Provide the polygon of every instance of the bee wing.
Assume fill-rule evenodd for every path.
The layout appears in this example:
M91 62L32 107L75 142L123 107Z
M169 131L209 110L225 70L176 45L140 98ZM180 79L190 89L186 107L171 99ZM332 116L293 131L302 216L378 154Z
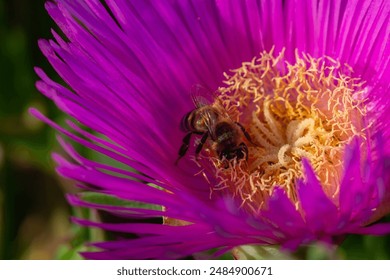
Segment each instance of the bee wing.
M215 134L215 124L216 118L224 117L225 118L230 118L227 112L218 96L216 92L211 91L205 87L199 84L195 84L191 89L191 97L196 108L201 108L206 106L214 108L211 111L210 109L204 110L199 110L198 113L201 118L204 122L212 138Z
M216 116L211 114L210 110L206 110L201 113L204 116L203 119L205 122L205 124L208 129L210 135L212 138L215 134L215 118Z
M199 84L195 84L191 89L191 97L194 104L198 109L207 106L211 106L217 109L213 106L218 99L216 93L203 86ZM205 125L208 129L210 135L215 135L215 127L213 124L215 120L215 115L212 115L211 110L199 110L198 113L200 117L204 122ZM219 115L221 113L217 110Z
M190 90L192 100L196 108L200 108L204 106L211 105L215 102L216 98L216 94L211 91L203 86L199 84L195 84L195 85L191 87L191 92Z
M222 116L231 120L231 118L222 102L222 101L217 94L217 92L213 92L202 86L203 85L195 84L191 89L191 97L196 107L196 108L200 108L204 106L211 105L218 111L220 116Z

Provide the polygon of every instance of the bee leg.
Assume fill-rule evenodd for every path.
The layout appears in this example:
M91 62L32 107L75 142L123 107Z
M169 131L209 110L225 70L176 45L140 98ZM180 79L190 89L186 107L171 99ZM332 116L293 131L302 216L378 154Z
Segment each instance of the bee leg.
M192 132L190 132L186 134L182 141L182 144L178 153L179 155L179 156L175 162L175 165L177 165L179 161L186 153L188 151L190 139L191 139Z
M205 133L202 137L198 146L197 146L195 154L196 154L196 160L198 160L199 153L200 153L207 139L209 134L207 133Z
M235 122L240 128L243 133L245 137L249 142L255 146L256 146L258 145L253 142L252 141L250 136L243 126L243 125L238 122Z

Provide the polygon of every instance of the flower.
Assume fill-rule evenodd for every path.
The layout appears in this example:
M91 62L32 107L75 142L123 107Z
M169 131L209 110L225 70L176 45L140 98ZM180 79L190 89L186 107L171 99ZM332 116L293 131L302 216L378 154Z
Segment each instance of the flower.
M59 126L32 108L31 113L74 141L121 163L124 167L120 168L90 160L77 153L70 143L60 138L60 142L72 160L54 154L58 173L77 182L80 188L124 200L152 204L155 208L97 203L83 199L82 194L67 196L73 206L100 210L122 218L120 223L99 222L73 218L74 223L115 232L137 234L136 238L122 238L91 244L99 250L82 254L88 259L174 259L213 249L216 256L244 245L279 245L289 250L314 241L333 243L345 234L386 234L390 232L390 223L374 223L390 211L388 206L390 182L389 157L390 148L387 115L389 111L389 4L385 1L168 1L94 1L57 0L46 4L46 8L65 36L53 32L54 40L39 40L40 48L67 86L53 82L40 68L35 69L40 78L37 88L67 114L96 133L91 133L74 122L68 122L70 130ZM184 127L194 132L187 153L185 134L179 127L184 115ZM134 222L137 218L164 217L164 224ZM225 133L215 132L218 122L225 122ZM203 87L215 93L204 100ZM189 93L192 88L197 102L196 109ZM202 115L197 109L207 110L213 117ZM183 157L175 164L181 144ZM198 134L203 134L204 146L200 147ZM199 156L195 157L194 145L199 147ZM193 113L194 122L189 121L188 111Z

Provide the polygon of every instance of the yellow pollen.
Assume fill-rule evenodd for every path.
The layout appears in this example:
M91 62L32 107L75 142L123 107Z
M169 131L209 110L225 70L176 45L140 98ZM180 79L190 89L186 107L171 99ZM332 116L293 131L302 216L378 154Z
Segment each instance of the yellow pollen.
M211 191L218 191L241 197L244 206L256 212L261 208L276 186L284 188L292 201L297 203L296 179L305 178L301 162L304 157L310 161L326 194L336 202L341 177L343 170L343 154L345 146L356 135L365 137L367 126L364 122L366 111L363 96L365 87L359 79L351 77L351 69L330 58L313 58L307 55L296 55L294 64L289 64L284 58L284 51L274 58L273 51L262 53L260 57L244 63L230 74L225 74L226 79L224 87L219 88L218 101L228 113L232 120L241 123L251 137L251 143L242 137L248 148L248 160L230 161L228 166L221 164L221 160L208 149L211 167L220 183Z

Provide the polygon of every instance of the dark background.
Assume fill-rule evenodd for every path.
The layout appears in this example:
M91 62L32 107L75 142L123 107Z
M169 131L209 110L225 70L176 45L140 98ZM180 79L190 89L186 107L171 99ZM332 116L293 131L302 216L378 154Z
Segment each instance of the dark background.
M64 198L64 193L72 190L72 183L56 176L50 155L52 151L62 151L56 142L54 131L29 115L27 111L29 107L36 107L52 119L61 123L65 116L56 109L51 102L43 97L35 88L34 84L37 78L33 70L33 66L41 66L51 77L58 78L37 47L37 39L42 38L51 38L50 28L58 29L44 10L44 0L0 0L0 151L0 259L71 259L78 258L77 251L82 249L82 243L91 239L92 233L69 224L69 216L76 213L67 204ZM390 237L351 236L346 239L336 257L351 259L390 259ZM315 250L305 258L321 258L321 254Z

